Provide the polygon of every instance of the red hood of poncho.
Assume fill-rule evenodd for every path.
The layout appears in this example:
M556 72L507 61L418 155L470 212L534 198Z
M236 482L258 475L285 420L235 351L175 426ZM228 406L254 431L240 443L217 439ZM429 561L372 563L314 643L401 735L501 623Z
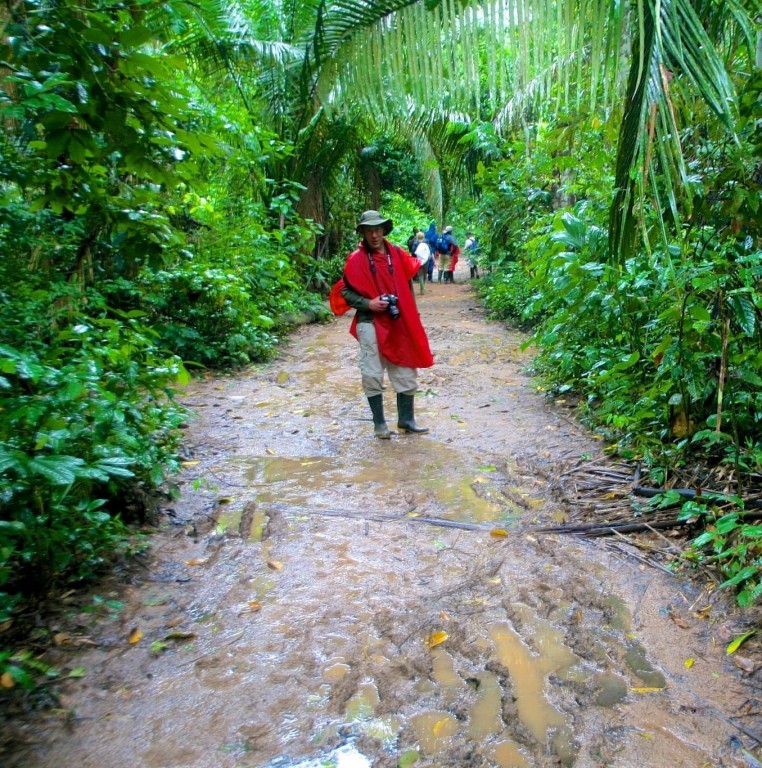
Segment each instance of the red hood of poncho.
M371 272L367 247L364 242L348 257L344 272L344 280L355 291L368 298L374 298L382 294L395 294L398 298L399 319L395 320L386 312L372 314L380 352L389 361L400 366L415 368L431 367L434 362L409 281L416 275L420 266L418 259L385 240L385 247L391 256L393 274L389 272L386 253L371 253L376 270L375 275ZM356 315L349 330L356 338Z

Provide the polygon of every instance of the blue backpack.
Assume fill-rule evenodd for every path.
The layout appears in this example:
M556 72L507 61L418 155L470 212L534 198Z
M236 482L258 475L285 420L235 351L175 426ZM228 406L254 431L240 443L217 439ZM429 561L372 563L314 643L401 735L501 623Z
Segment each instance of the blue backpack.
M436 249L439 253L444 254L449 254L451 250L451 238L446 234L441 234L437 236Z

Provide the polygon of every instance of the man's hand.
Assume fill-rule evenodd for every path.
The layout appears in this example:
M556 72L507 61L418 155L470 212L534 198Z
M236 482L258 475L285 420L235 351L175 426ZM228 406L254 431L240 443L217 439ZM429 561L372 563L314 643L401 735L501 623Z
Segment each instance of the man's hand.
M369 309L374 312L385 312L388 306L388 302L384 300L383 301L380 296L374 298L369 301Z

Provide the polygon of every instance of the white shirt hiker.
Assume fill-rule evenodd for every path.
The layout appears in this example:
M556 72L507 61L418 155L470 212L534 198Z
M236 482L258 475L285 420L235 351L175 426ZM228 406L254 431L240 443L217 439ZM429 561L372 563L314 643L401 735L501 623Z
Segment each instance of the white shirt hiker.
M415 255L418 259L421 266L425 266L428 262L431 256L431 251L429 245L424 241L420 241L418 245L415 250Z

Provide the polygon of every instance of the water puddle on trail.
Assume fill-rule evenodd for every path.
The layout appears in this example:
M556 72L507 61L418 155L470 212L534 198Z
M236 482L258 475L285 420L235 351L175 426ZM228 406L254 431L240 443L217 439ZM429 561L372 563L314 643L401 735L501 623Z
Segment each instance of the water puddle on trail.
M400 499L400 475L417 478L414 489L416 514L430 515L456 521L510 525L522 510L502 492L495 482L501 479L491 466L466 477L454 475L448 467L455 466L454 453L438 445L435 459L424 450L412 456L406 454L404 469L394 460L379 462L377 457L347 465L342 457L324 456L302 457L265 457L254 459L238 460L249 486L255 493L254 513L250 520L245 519L243 509L226 508L218 514L216 528L218 533L238 529L248 541L259 541L266 523L263 510L273 503L286 512L291 507L296 514L324 510L327 514L340 514L343 510L335 506L342 496L357 499L352 509L344 510L353 515L363 511L400 516L411 512L410 503Z
M506 623L493 625L490 635L495 644L498 659L509 671L520 720L529 730L536 741L541 744L551 743L563 765L573 765L576 755L571 723L564 714L550 703L545 694L545 680L551 673L561 679L565 678L572 667L580 661L561 640L563 634L539 618L527 615L533 641L540 654L533 653L516 631Z
M451 713L440 711L429 711L411 716L411 722L420 748L426 755L435 756L443 751L449 744L451 738L459 731L458 720Z

